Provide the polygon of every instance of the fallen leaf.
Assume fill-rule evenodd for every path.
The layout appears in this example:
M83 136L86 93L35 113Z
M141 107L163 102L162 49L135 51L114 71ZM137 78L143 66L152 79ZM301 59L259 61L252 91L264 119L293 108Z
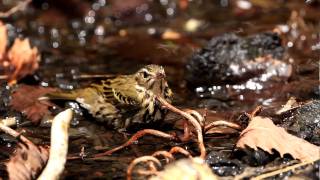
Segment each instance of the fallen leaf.
M48 109L51 106L53 106L53 104L45 100L38 100L38 98L43 96L48 93L56 91L56 89L52 88L48 88L36 86L22 85L21 85L13 92L12 97L12 99L10 103L10 105L13 109L18 111L22 113L27 116L27 118L31 120L34 123L38 123L44 116L49 114L50 113Z
M15 84L17 80L18 80L26 76L26 75L33 74L35 70L39 68L40 55L36 47L31 48L30 44L28 39L22 39L16 38L12 46L9 50L6 50L8 36L6 27L0 20L0 64L2 68L2 74L8 81L10 85Z
M6 50L7 40L7 30L5 25L0 21L0 63L3 58L4 58Z
M168 29L162 34L161 38L162 36L162 39L169 40L174 40L181 39L182 35L178 32L171 30L172 29Z
M249 147L255 150L259 148L271 154L273 153L271 149L274 149L280 153L281 157L285 154L290 154L293 158L298 159L302 161L311 161L316 159L320 157L320 147L314 145L300 138L294 136L288 133L282 128L275 125L270 118L258 116L252 118L247 128L243 130L237 143L236 147L244 149Z
M187 9L189 5L189 1L187 0L179 0L179 8L182 10L186 10Z
M282 108L277 111L276 114L279 115L283 113L291 110L297 108L299 104L297 102L295 97L290 97L290 98L286 103L286 104L282 106Z
M9 64L13 67L13 72L9 76L9 82L13 83L17 80L27 75L35 73L33 72L38 69L39 65L40 56L36 47L31 48L30 44L28 39L20 40L22 39L15 39L13 46L11 48L8 52L8 60Z
M45 148L40 146L38 147L33 144L32 142L25 144L23 143L19 143L17 149L15 153L10 159L8 163L6 163L7 169L9 175L9 179L12 180L27 180L36 179L39 174L46 164L49 154L48 150Z

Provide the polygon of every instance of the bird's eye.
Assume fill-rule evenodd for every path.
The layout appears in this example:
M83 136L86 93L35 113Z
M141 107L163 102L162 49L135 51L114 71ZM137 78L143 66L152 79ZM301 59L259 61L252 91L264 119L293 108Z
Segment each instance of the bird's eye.
M143 76L144 78L148 78L149 76L150 75L146 72L143 72Z

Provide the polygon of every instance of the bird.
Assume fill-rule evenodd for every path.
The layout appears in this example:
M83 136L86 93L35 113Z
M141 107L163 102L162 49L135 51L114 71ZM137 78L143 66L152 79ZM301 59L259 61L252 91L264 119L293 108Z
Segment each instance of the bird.
M80 106L87 110L94 118L101 122L118 130L123 131L134 124L148 124L163 120L167 112L167 110L162 107L156 99L156 95L164 98L167 102L171 103L173 95L172 90L170 89L166 80L166 76L163 66L152 64L143 67L133 74L125 75L115 75L115 76L102 79L99 83L95 83L91 84L87 87L64 92L62 91L53 92L46 95L47 98L54 100L54 99L71 100L78 102Z

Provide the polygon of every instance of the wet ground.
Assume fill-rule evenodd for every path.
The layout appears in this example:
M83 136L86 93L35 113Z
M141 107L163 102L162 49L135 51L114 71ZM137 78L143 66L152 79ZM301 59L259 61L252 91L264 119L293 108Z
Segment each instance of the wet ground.
M82 87L90 83L93 79L77 79L80 74L125 74L134 72L140 67L146 64L162 64L165 68L169 84L174 93L174 104L182 108L209 109L214 120L219 118L236 121L241 113L251 111L258 105L263 105L266 113L272 114L273 110L281 107L291 96L295 96L301 102L319 98L319 75L320 5L319 1L276 1L272 2L256 0L251 2L222 0L213 2L208 0L196 1L188 1L188 7L183 6L182 1L166 0L149 1L145 0L82 1L78 0L66 1L47 1L35 0L25 11L17 13L3 20L7 25L11 43L16 36L28 37L34 45L38 47L42 56L40 69L33 75L24 79L19 83L66 89L72 89ZM273 74L273 64L257 64L264 70L271 66L270 71L252 71L246 78L216 79L208 84L189 78L190 72L187 67L197 50L207 46L211 38L219 37L225 33L234 33L240 37L254 36L258 33L280 31L282 54L274 57L284 63L285 75ZM152 154L155 150L168 149L174 145L185 147L195 155L199 154L195 143L176 143L152 137L144 137L139 143L104 159L90 160L73 160L67 162L63 178L87 179L100 178L115 179L124 178L127 165L137 156ZM102 148L110 148L120 144L126 140L125 136L102 126L80 109L73 122L70 131L70 154L79 154L82 147L88 155L95 153ZM217 174L224 176L240 174L248 164L234 155L233 150L237 135L225 136L211 134L204 138L213 170L221 168ZM21 127L27 129L26 136L39 144L48 144L50 128L30 125ZM2 134L0 142L7 147L1 146L1 163L0 170L12 147L12 139ZM274 164L286 163L287 159L269 157L254 165L265 164L270 161ZM170 30L178 34L179 38L163 37ZM305 175L311 177L319 176L314 170ZM192 29L188 25L192 21L200 25ZM15 1L8 1L3 10L13 5ZM313 143L320 145L319 138L311 138ZM219 162L211 156L220 157ZM261 53L250 58L261 57ZM243 71L247 71L249 67L245 66ZM59 108L53 111L58 112L64 105ZM70 107L76 104L66 103ZM217 74L212 74L211 80ZM256 155L261 158L266 155ZM23 116L22 122L27 121Z

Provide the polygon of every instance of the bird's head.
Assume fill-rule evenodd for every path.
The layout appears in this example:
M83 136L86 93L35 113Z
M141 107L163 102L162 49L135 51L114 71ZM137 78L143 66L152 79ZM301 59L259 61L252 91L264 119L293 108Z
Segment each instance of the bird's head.
M135 78L138 84L143 87L156 93L159 91L161 92L164 89L163 84L166 83L165 76L166 78L165 72L163 67L158 65L152 65L154 64L145 66L139 70L135 73Z

